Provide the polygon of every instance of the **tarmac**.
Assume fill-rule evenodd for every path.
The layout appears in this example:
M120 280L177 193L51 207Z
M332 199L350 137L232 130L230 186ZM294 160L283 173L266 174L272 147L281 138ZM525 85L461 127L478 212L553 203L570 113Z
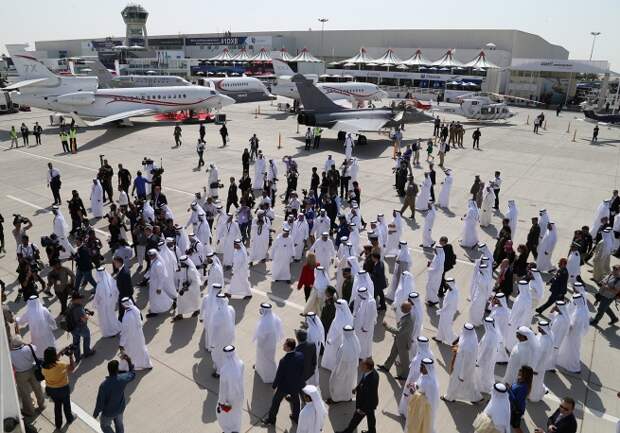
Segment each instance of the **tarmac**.
M579 113L544 111L547 125L534 135L532 121L541 110L512 108L518 115L506 122L477 124L456 116L441 116L447 120L461 120L465 126L465 148L448 152L445 165L455 176L449 210L438 210L432 237L448 236L459 259L451 273L460 288L459 313L453 326L457 334L468 317L467 290L477 252L463 249L458 243L470 187L476 174L488 182L496 170L501 171L500 211L493 218L493 226L479 231L482 240L492 247L509 199L515 199L519 212L515 246L524 242L532 217L545 207L559 230L553 262L566 255L573 231L583 225L591 225L596 207L620 184L620 131L601 125L598 143L590 143L593 125L576 119ZM19 314L26 304L14 302L17 295L15 245L11 232L12 213L30 217L35 225L28 233L35 242L52 232L51 193L46 186L46 163L51 162L62 172L62 199L67 201L73 188L78 190L88 209L91 181L99 167L99 155L104 154L114 168L122 162L134 175L145 155L164 163L164 189L176 218L183 224L194 192L200 191L207 181L207 173L196 170L198 125L183 125L183 146L173 150L173 123L136 118L133 127L80 129L77 155L63 154L56 127L48 126L49 112L35 110L0 117L0 208L4 221L7 254L0 257L0 278L6 282L10 307ZM126 390L125 431L157 433L182 432L220 432L215 413L219 381L211 377L212 357L202 348L203 326L195 317L171 324L171 317L159 316L145 320L144 331L154 369L139 374ZM591 327L582 342L580 375L560 371L546 374L545 382L550 391L541 402L527 404L523 431L532 432L535 426L543 427L563 396L572 396L577 402L578 432L612 432L620 414L620 378L616 370L620 342L617 327L608 327L606 316L597 328ZM277 111L274 103L237 104L227 108L230 143L223 149L216 125L207 125L206 163L216 162L225 186L230 176L241 177L241 153L253 132L258 135L263 154L280 162L285 155L294 156L300 168L299 190L309 187L310 167L322 167L329 153L340 163L345 156L334 131L325 131L319 150L304 151L303 126L297 131L296 117ZM242 432L295 432L286 401L281 406L276 426L262 427L259 420L268 412L272 394L271 385L262 383L252 368L256 349L252 339L261 302L271 302L289 337L299 324L304 301L303 292L296 289L296 283L271 283L269 262L251 269L252 300L232 300L237 316L235 347L245 364ZM370 132L367 145L353 149L361 164L362 213L368 222L378 213L385 213L389 222L391 210L402 206L394 188L392 149L385 135ZM98 386L107 374L106 363L118 354L118 338L100 338L96 315L90 325L96 355L81 362L72 376L72 401L79 420L61 431L76 432L98 431L98 421L92 418ZM380 372L380 402L376 412L378 433L401 432L404 425L397 408L402 382ZM472 432L472 421L487 403L440 403L436 419L436 432ZM429 252L421 249L420 214L416 224L406 211L404 238L412 249L412 271L418 291L424 293ZM37 121L45 128L41 146L9 150L9 126ZM382 327L382 319L395 326L393 310L378 318L374 336L373 356L377 364L384 363L393 339ZM354 402L331 405L323 433L344 430L354 410ZM451 349L431 341L442 395L447 389ZM407 125L403 142L432 136L432 123ZM52 402L33 423L42 433L54 430ZM423 335L434 337L438 318L434 309L425 308ZM589 308L592 313L596 287L590 280L590 265L584 265L581 274L587 283ZM480 125L482 133L479 151L471 149L471 132ZM41 297L56 317L60 309L56 297ZM329 371L321 370L321 386L324 398L328 397ZM147 304L147 289L137 289L137 304L143 309ZM56 332L58 348L70 344L70 338L60 330ZM422 166L413 168L418 182L427 166L421 151ZM96 223L100 240L108 238L103 220ZM499 381L504 374L505 366L496 365L495 374ZM301 264L292 264L293 279L299 275ZM437 183L443 181L443 173L437 168ZM279 181L279 194L285 190L285 180ZM279 200L275 212L281 215L283 207ZM387 266L391 272L395 261L389 258ZM281 228L280 215L273 226Z

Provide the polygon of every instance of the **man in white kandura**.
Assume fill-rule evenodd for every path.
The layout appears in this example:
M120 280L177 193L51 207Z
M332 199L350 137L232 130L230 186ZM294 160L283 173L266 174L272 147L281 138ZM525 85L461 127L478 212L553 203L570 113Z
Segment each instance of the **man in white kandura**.
M408 376L403 387L403 390L399 404L399 413L403 416L408 417L408 409L407 411L409 401L416 389L415 385L421 375L421 365L424 358L434 360L435 358L430 348L430 343L428 338L424 336L417 336L417 348L418 346L417 354L412 359L410 363Z
M436 212L432 200L430 200L426 210L422 212L424 217L424 221L421 247L426 248L432 248L435 242L432 238L432 231L434 224L436 216Z
M511 238L516 240L516 231L518 214L518 210L516 204L514 200L508 200L508 209L504 217L509 220L509 224L511 231Z
M450 346L457 338L453 330L454 317L458 309L459 292L453 277L446 278L447 287L442 306L437 312L440 316L438 325L437 336L433 337L434 340Z
M430 358L423 358L420 367L420 375L415 384L415 391L411 397L408 404L408 411L405 428L405 432L410 433L435 433L435 420L440 398L438 381L436 377L434 360Z
M252 293L250 289L249 276L249 262L246 250L240 239L236 239L234 242L234 252L232 266L232 275L228 291L231 296L237 297L241 297L244 299L248 299L252 297Z
M354 328L360 344L360 359L365 359L372 356L372 346L375 326L377 319L377 307L375 299L369 297L368 288L361 287L357 289L357 298L354 307L353 315L354 319Z
M215 282L213 285L209 284L208 292L202 298L200 314L200 320L203 324L204 334L204 347L207 351L211 351L210 340L210 319L217 307L217 295L223 292L223 285Z
M216 297L216 306L209 320L209 340L210 350L215 370L211 376L218 378L225 359L223 349L227 346L234 344L235 338L235 320L236 314L234 308L229 305L228 297L223 293L219 293Z
M495 366L498 356L498 345L500 338L499 333L495 327L494 319L491 317L485 317L484 322L485 332L478 345L478 350L476 368L476 386L480 393L491 393L492 388L495 381L495 376L491 373L495 371Z
M251 265L255 263L265 261L268 256L270 232L271 225L263 210L259 210L252 221L250 237L250 256L249 260Z
M546 232L538 246L538 256L536 260L536 266L539 271L544 272L551 272L554 268L552 261L552 256L557 240L557 231L554 223L548 223ZM541 224L541 233L543 230Z
M572 308L570 311L570 325L566 336L559 349L556 362L557 366L561 367L570 373L577 374L581 373L581 365L580 358L582 341L589 328L589 313L586 301L582 294L577 293L572 296Z
M300 213L297 219L294 223L292 229L292 236L294 251L294 258L296 262L301 260L306 243L309 237L309 226L307 222L303 213Z
M272 383L276 377L277 365L275 359L275 352L284 336L281 319L273 312L271 303L262 303L259 311L260 317L252 340L256 342L256 356L255 371L264 383Z
M385 250L383 253L384 256L397 256L399 251L399 247L403 231L403 222L400 210L392 210L393 218L392 222L388 226L388 230L386 246Z
M325 331L322 322L315 312L309 312L305 314L305 323L307 330L307 342L315 346L316 348L316 359L318 360L320 356L321 347L325 345ZM315 373L305 382L307 383L319 386L319 362L317 362L315 368ZM359 348L359 342L357 342L358 350ZM350 330L353 330L352 326Z
M526 326L520 326L516 332L516 336L518 343L512 348L504 377L503 382L511 384L516 381L519 370L525 365L532 367L534 362L536 353L536 336L530 328Z
M119 294L116 281L106 270L102 265L97 270L95 278L97 283L93 304L97 312L98 324L103 338L115 336L121 332L121 324L118 319L116 311L118 304Z
M532 388L529 395L529 400L535 402L541 401L548 390L544 383L545 375L546 371L555 368L553 361L553 337L549 322L541 319L538 323L538 333L537 338L536 353L533 367L534 373Z
M490 316L494 319L495 328L497 329L499 338L498 343L497 363L507 363L509 358L508 354L508 350L506 347L506 342L509 338L509 334L511 329L508 324L510 315L510 310L507 305L505 294L500 292L494 296L491 302L491 312Z
M445 254L442 246L437 244L434 248L434 255L432 260L429 264L427 268L426 300L427 305L433 306L439 303L438 293L442 280L444 269Z
M415 285L414 281L413 276L409 271L403 271L398 286L393 296L389 299L393 299L392 308L394 311L397 322L404 314L400 309L400 305L408 300L409 294L415 290Z
M222 238L217 240L222 244L223 252L223 264L225 268L233 266L233 256L236 249L234 241L241 238L241 232L238 223L233 220L233 214L228 214L226 222L222 230Z
M99 218L103 217L103 189L99 180L97 179L93 179L93 184L91 188L90 203L91 201L91 212L95 218Z
M330 398L327 403L336 402L346 402L352 400L353 396L353 389L355 389L357 383L358 367L360 356L360 343L352 326L346 325L343 329L343 341L337 352L335 368L332 370L329 382L329 388Z
M293 239L290 235L290 230L284 227L282 233L278 235L274 242L273 242L271 255L272 255L271 271L272 281L285 281L290 283L291 279L290 265L295 256L294 243Z
M172 307L177 293L174 289L173 282L168 273L163 260L156 249L150 249L148 253L151 264L149 275L149 312L146 317L151 317L169 311Z
M335 317L330 327L325 340L325 347L321 362L321 367L331 371L335 368L336 362L336 356L343 339L343 329L345 325L353 326L353 315L345 299L338 299L335 306L336 310Z
M396 258L394 269L388 292L385 295L386 298L393 300L397 289L399 285L401 275L406 271L410 270L412 260L411 258L410 249L407 245L407 241L399 241L399 248ZM413 290L408 290L404 296L406 297L408 293ZM402 299L403 302L406 299ZM400 306L400 303L396 304Z
M216 415L217 420L220 427L224 433L237 433L241 431L242 413L244 405L244 364L238 357L234 346L228 345L223 348L222 365L220 370L219 385L217 400Z
M424 318L424 307L419 293L415 292L411 292L408 297L408 301L412 306L410 313L412 323L411 344L409 354L410 359L414 358L418 352L418 338L421 334Z
M492 432L501 433L511 433L512 430L510 422L511 418L511 408L507 385L497 382L493 386L491 394L491 399L481 414L473 421L474 433Z
M121 300L121 305L125 310L122 321L120 340L119 344L121 351L127 354L132 361L136 370L149 369L153 368L150 359L144 336L143 329L142 319L140 311L127 296Z
M484 188L483 197L480 210L480 227L488 227L491 223L494 210L493 208L495 200L495 194L492 187L489 185Z
M53 331L57 329L56 322L47 308L43 306L39 299L38 295L31 295L26 302L26 309L24 314L16 318L16 324L20 327L29 326L31 342L36 348L36 354L38 358L43 359L43 352L49 347L55 347L55 338Z
M551 369L555 370L558 355L560 347L562 346L567 335L570 325L570 320L567 303L561 300L555 302L554 310L555 310L551 323L551 330L553 338L553 360Z
M333 242L329 237L329 233L326 231L321 234L321 238L317 239L310 249L316 256L317 261L327 270L329 271L332 261L336 255L336 251Z
M471 302L469 310L469 322L477 327L483 324L483 319L489 296L487 292L488 282L488 273L486 272L488 265L481 261L478 266L478 270L474 269L472 279L473 290L471 294Z
M442 186L438 198L438 206L444 209L448 209L449 207L450 194L454 178L452 174L452 170L448 169L444 171L446 176L442 184Z
M478 232L479 214L476 204L474 200L469 200L467 212L463 218L463 228L461 234L460 245L464 248L473 248L478 244L479 238Z
M472 402L477 402L481 400L482 396L476 386L475 375L475 365L477 357L478 339L473 325L469 323L465 323L461 334L458 341L458 348L455 357L452 371L450 375L448 388L446 394L440 398L448 402L453 402L456 400L460 400Z
M323 429L328 412L326 407L322 399L320 391L315 385L306 385L302 390L302 398L304 402L304 406L299 415L296 432L299 433L320 433Z
M194 263L185 255L180 257L180 279L178 287L178 296L177 298L175 316L172 320L175 321L183 319L183 314L191 314L194 318L200 313L201 303L200 293L201 281L200 275Z
M54 216L53 223L53 232L57 237L58 242L64 249L64 251L60 251L59 254L60 259L64 259L68 258L75 253L75 249L69 242L67 238L69 233L69 229L65 219L58 205L52 206L52 212Z
M509 325L511 329L511 333L508 341L504 342L510 351L517 342L515 332L522 326L529 327L531 324L533 313L530 289L528 282L524 280L520 280L518 283L519 294L515 299L511 309L509 321Z

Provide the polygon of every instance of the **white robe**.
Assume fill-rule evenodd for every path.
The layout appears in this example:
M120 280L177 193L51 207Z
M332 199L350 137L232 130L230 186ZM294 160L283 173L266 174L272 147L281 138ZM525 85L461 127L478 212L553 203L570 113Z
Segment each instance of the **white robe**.
M415 384L421 376L420 366L424 358L428 358L434 361L435 359L434 355L431 350L428 341L423 342L417 342L419 347L418 352L410 361L408 376L404 384L403 389L399 403L399 413L403 416L407 417L408 413L408 404L411 397L415 391Z
M359 341L360 347L359 359L365 359L372 356L372 349L374 330L377 318L377 310L376 301L373 299L361 299L358 293L358 302L356 302L356 308L353 314L354 329ZM367 292L365 296L369 296Z
M513 348L510 355L503 380L504 383L512 384L516 382L518 371L525 365L532 366L535 360L536 350L536 341L529 341L535 337L533 333L532 333L527 340L517 343Z
M136 370L148 369L153 367L149 355L144 336L141 316L139 310L132 304L131 308L125 311L122 322L120 340L119 344L123 347L126 354L131 358Z
M256 343L256 354L255 371L264 383L272 383L276 377L277 365L275 359L276 351L279 347L279 344L284 336L281 319L270 309L266 309L260 308L263 313L258 323L252 340Z
M387 240L387 244L385 249L384 256L396 256L399 251L399 245L401 240L403 229L402 224L403 226L401 214L397 212L394 217L391 224L388 228Z
M271 226L268 219L264 217L264 222L261 227L258 223L258 219L256 216L252 222L250 237L250 257L249 261L253 263L262 261L266 259L268 255L269 245L269 232Z
M439 206L445 209L449 209L450 194L454 178L451 174L447 174L442 185L438 198L438 202Z
M307 342L316 346L316 354L317 360L319 359L321 347L325 345L325 331L322 323L316 315L312 316L306 316L307 334ZM306 382L308 384L319 385L319 362L317 361L314 373ZM356 343L359 350L359 342Z
M223 348L229 345L233 345L235 341L235 320L236 314L234 308L228 304L228 298L217 297L215 303L215 307L209 319L208 327L209 341L209 347L216 372L219 374L224 361Z
M201 218L198 222L194 229L194 233L203 245L209 246L211 241L211 229L209 223L205 218Z
M235 249L233 258L232 259L232 274L228 291L229 295L243 297L252 295L250 288L249 277L249 263L247 253L244 246L242 244L240 249Z
M445 256L443 248L435 248L435 254L431 262L427 269L426 299L426 301L435 303L439 302L438 293L441 284L444 267Z
M20 327L29 326L31 342L36 348L35 352L38 358L43 359L44 350L50 347L56 347L55 342L55 338L53 331L57 329L56 323L53 317L47 308L42 305L39 299L28 299L26 305L26 310L24 314L16 318L17 323Z
M347 134L344 145L345 157L348 161L352 158L353 144L353 140L351 136Z
M510 329L509 340L505 342L507 348L511 350L516 343L517 345L516 332L521 326L529 327L531 324L533 313L531 297L529 285L524 285L518 284L519 292L512 306L510 315L509 324Z
M386 298L394 300L395 294L398 288L402 274L406 271L409 271L411 266L411 261L410 248L405 245L400 245L398 256L397 255L391 281L387 292L385 295ZM409 293L414 290L408 290L404 295L404 301Z
M487 280L487 275L484 268L480 268L477 272L477 276L473 292L471 296L471 303L469 309L469 322L475 326L479 326L483 324L485 311L488 299L487 288L488 285Z
M570 315L570 323L567 334L559 348L556 362L558 366L574 374L581 372L581 364L580 360L582 340L587 333L589 328L589 314L588 309L585 303L585 299L583 297L573 301L575 305Z
M234 243L235 239L241 239L241 232L238 224L235 220L230 222L226 222L223 227L223 233L222 231L223 238L221 242L223 250L223 258L222 262L225 267L233 265Z
M445 294L442 307L436 311L440 315L436 338L447 345L451 345L457 337L453 330L454 317L458 309L458 300L459 296L458 289L454 283L448 283L452 288L452 290L447 290Z
M343 327L347 325L353 326L353 317L348 305L345 300L338 300L336 303L336 312L335 317L328 331L325 341L325 347L323 355L321 359L321 367L331 371L335 368L336 362L336 356L343 339Z
M316 256L317 260L326 270L330 270L331 260L335 257L336 253L333 242L329 237L325 242L322 238L318 238L310 249Z
M224 288L224 272L221 264L217 256L212 256L211 258L213 262L209 267L206 280L210 291L214 284L219 284Z
M398 287L391 298L389 298L393 300L392 306L395 315L396 321L398 321L405 315L401 310L401 305L408 300L409 293L415 291L415 283L413 275L408 271L404 271L399 279Z
M292 231L291 236L293 240L294 254L296 260L300 260L302 257L305 245L306 242L309 236L309 226L307 221L296 220L292 225Z
M329 391L331 399L335 402L345 402L351 400L353 396L352 390L356 387L358 375L358 365L360 357L360 343L356 334L352 331L344 331L343 343L339 348L336 355L336 364L330 375L329 386Z
M98 325L101 331L102 337L111 337L117 335L121 330L121 324L118 319L116 311L118 307L118 302L119 294L116 282L107 271L97 271L96 279L97 283L93 304L97 312Z
M430 206L432 207L426 211L424 215L424 222L422 238L422 246L426 248L431 248L435 242L432 238L432 230L435 222L436 212L434 206Z
M315 218L312 229L312 234L317 240L323 232L329 232L331 224L331 220L327 215L323 216L320 215Z
M510 311L507 306L506 307L505 298L500 306L496 305L493 306L490 316L495 320L495 326L498 332L499 339L498 344L497 362L507 362L509 358L505 342L509 337L509 333L511 329L508 324L510 315Z
M303 388L304 394L309 395L311 399L311 402L306 403L300 412L296 430L296 433L321 433L323 429L328 412L322 400L320 391L317 387L311 386L307 386Z
M91 212L95 218L99 218L103 217L104 212L103 211L103 189L98 179L95 184L94 182L91 188L90 202L91 200Z
M609 200L605 200L599 204L595 213L593 222L590 228L590 235L594 238L598 232L601 225L601 219L604 217L609 217L610 213L609 208L610 210L610 204Z
M464 222L463 229L461 235L461 239L460 243L462 247L467 248L472 248L477 245L479 241L478 228L478 213L476 208L476 210L470 207L467 212L463 220Z
M480 211L480 227L486 227L490 225L493 214L493 207L495 199L495 194L492 188L487 188L484 193Z
M68 241L67 237L69 230L63 215L58 209L53 221L53 233L57 236L59 243L65 250L60 252L60 259L64 259L68 258L75 253L75 249Z
M506 213L505 218L509 219L509 224L511 231L511 238L516 240L516 229L517 225L518 211L516 205L513 201L509 201L508 206L508 210Z
M567 261L567 265L566 267L569 275L568 280L568 285L572 285L576 282L578 277L580 277L581 257L579 251L575 250L570 252Z
M209 336L210 326L209 327L210 319L217 306L216 302L218 293L221 293L221 289L216 290L209 287L208 291L203 297L201 302L200 313L200 319L203 323L204 335L204 347L207 351L211 351L210 344L210 340Z
M241 432L242 417L244 406L244 363L236 356L235 352L223 353L224 362L220 372L218 395L217 396L216 417L219 425L223 433L236 433ZM231 406L228 412L220 410L221 405Z
M482 396L477 388L475 378L475 374L477 354L477 347L478 343L475 331L468 331L474 334L469 337L472 341L468 343L466 349L462 346L463 335L459 340L459 347L454 364L454 367L449 379L448 389L445 395L447 400L460 400L473 402L481 400Z
M266 170L266 162L264 158L259 158L255 160L254 169L254 177L252 185L254 189L262 189L264 182L264 177Z
M165 266L163 259L160 256L151 263L149 283L149 312L157 314L169 311L173 304L176 294L173 283Z
M295 255L294 242L291 236L285 237L280 233L273 244L272 247L272 256L271 271L272 281L291 281L291 276L290 265Z
M419 192L417 196L416 195L415 206L416 210L421 211L419 210L425 211L424 210L428 209L428 204L431 197L430 194L432 183L431 179L427 176L424 180L422 184L419 185Z
M553 251L557 242L557 230L554 225L552 230L547 230L547 232L538 246L538 256L536 261L537 269L542 272L547 272L553 269L552 258Z
M476 386L480 393L491 393L495 380L494 370L498 355L498 350L500 337L499 333L492 323L484 321L485 332L479 343L478 348L476 371Z
M178 288L179 294L177 298L176 311L176 315L191 314L200 310L201 302L200 292L201 282L201 277L193 262L188 260L188 267L181 267L179 284ZM183 287L187 284L187 288Z
M209 170L208 182L209 186L209 197L218 197L219 193L219 171L216 165L212 165Z
M548 326L546 328L548 334L537 334L537 350L533 367L536 374L534 375L533 379L532 388L529 397L529 401L537 402L542 400L548 388L544 385L544 381L546 370L554 368L553 361L553 356L554 352L553 347L553 336Z

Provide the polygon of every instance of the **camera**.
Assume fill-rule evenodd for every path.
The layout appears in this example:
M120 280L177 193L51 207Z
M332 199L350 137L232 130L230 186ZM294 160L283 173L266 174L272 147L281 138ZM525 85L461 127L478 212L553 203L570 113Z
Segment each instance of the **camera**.
M56 247L58 246L58 242L57 238L55 234L53 234L53 235L41 237L41 246L45 248L52 247Z
M13 225L19 224L23 224L29 222L29 219L20 215L21 214L13 214Z
M73 344L70 345L60 350L58 353L59 356L65 355L68 356L72 356L75 350L75 348Z

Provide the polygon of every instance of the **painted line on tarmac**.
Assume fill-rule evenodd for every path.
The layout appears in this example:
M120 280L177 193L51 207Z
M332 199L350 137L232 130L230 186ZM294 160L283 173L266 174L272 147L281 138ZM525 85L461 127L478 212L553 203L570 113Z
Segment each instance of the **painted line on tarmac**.
M46 210L46 208L37 205L21 199L11 195L6 195L6 197L10 199L26 205L39 210ZM95 231L103 235L107 236L110 234L102 230L95 228L94 229ZM51 213L51 211L48 212Z
M585 406L581 402L577 402L576 409L581 411L587 414L603 419L612 423L618 423L620 420L619 418L613 416L595 409L591 409ZM546 394L544 398L552 401L556 403L559 403L563 400L551 392Z
M75 402L71 401L71 407L74 414L79 418L92 430L98 433L103 433L101 429L98 421L78 405Z

